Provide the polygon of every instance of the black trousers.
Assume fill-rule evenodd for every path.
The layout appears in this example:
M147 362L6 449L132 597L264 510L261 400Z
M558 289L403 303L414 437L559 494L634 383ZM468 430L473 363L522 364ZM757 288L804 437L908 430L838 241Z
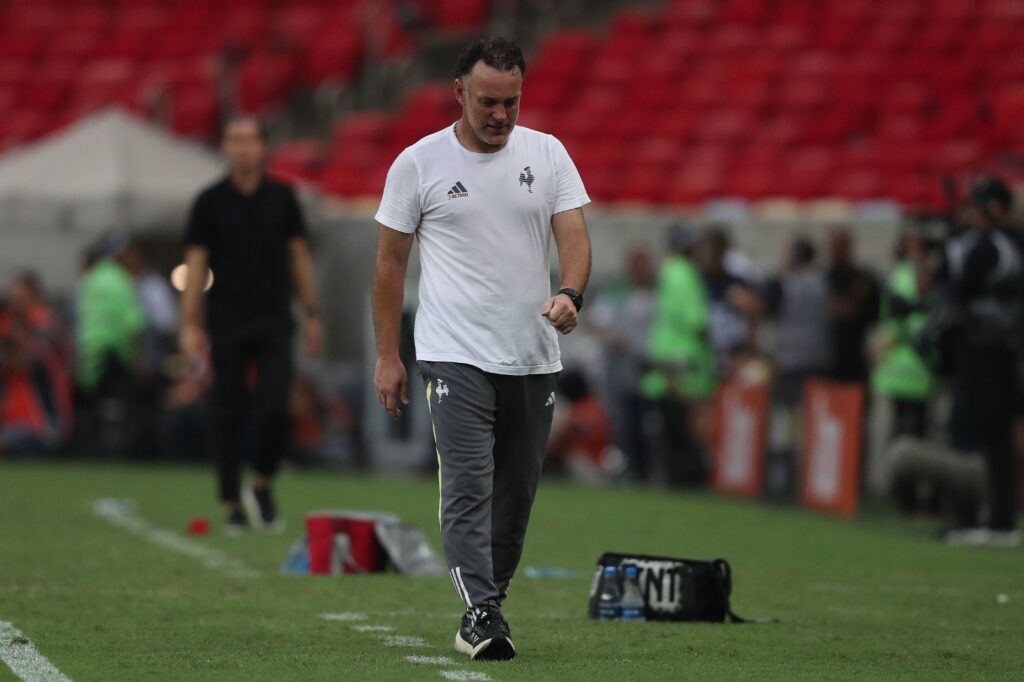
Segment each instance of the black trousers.
M222 501L237 501L240 497L242 454L246 443L252 443L254 471L263 476L273 476L287 447L290 434L289 399L293 368L290 328L251 331L241 335L222 335L212 337L212 361L214 373L214 399L215 433L219 496ZM249 388L250 370L255 367L255 385ZM250 424L254 433L246 434L244 427Z
M668 443L669 450L665 463L667 482L672 487L694 487L706 483L708 473L703 451L694 431L694 408L690 401L668 397L659 402L662 414L664 433Z
M1016 515L1015 464L1012 434L1015 394L1015 356L1009 349L989 348L964 348L959 354L955 399L962 402L953 409L960 410L971 439L987 460L991 508L990 527L1001 530L1016 528ZM959 513L962 523L973 521L962 506Z
M923 438L927 435L928 425L928 400L915 400L894 398L892 401L894 416L892 431L892 438L903 436L911 436Z

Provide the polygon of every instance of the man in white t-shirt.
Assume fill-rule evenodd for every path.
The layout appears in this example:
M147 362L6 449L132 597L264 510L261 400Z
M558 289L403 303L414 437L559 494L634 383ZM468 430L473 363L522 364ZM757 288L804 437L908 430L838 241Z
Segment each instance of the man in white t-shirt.
M460 120L404 150L391 167L376 220L380 223L373 300L377 353L375 384L380 404L396 418L409 401L407 375L397 351L407 263L414 235L419 240L422 271L415 337L418 364L425 379L440 468L440 520L444 548L453 584L468 608L454 642L456 649L476 659L508 660L516 653L500 609L520 557L552 419L556 375L562 369L556 331L567 335L576 327L590 268L590 245L581 207L590 202L580 176L562 144L552 136L516 126L526 64L520 49L503 38L486 38L469 45L457 61L454 94L464 110ZM548 253L552 235L558 248L561 290L552 296Z

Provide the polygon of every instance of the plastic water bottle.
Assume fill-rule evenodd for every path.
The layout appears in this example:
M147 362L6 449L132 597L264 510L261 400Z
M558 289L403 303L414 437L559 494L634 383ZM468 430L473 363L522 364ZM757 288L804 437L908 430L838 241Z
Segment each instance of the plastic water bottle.
M599 601L599 620L619 620L622 616L622 590L619 583L619 577L617 568L613 566L604 567L604 572L601 582L601 589Z
M627 566L624 572L625 576L623 582L621 604L621 618L625 621L646 621L645 611L646 603L639 585L639 572L637 566Z

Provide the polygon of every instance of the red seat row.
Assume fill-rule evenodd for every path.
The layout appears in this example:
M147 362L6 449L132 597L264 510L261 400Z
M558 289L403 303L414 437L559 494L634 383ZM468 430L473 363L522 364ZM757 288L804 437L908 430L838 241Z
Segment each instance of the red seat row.
M222 104L218 89L218 61L236 62L238 104L245 111L264 112L282 103L294 89L348 81L357 75L370 50L368 36L375 36L372 57L378 59L405 53L414 47L409 27L402 23L397 1L376 4L373 13L359 0L175 0L13 0L0 6L0 149L31 140L104 105L116 104L166 118L177 132L209 139L215 132ZM487 0L442 0L416 3L422 22L455 32L476 27L487 18Z
M673 0L660 13L629 8L616 14L605 33L565 29L548 36L531 57L525 85L521 123L556 134L569 148L593 196L602 200L687 203L715 196L893 198L912 206L937 206L943 202L943 177L996 170L1024 180L1021 170L1001 164L1003 158L1024 155L1024 54L1016 49L1017 36L1024 34L1024 2L1013 0L846 0L829 4L810 0ZM446 85L429 96L425 90L410 97L404 112L396 116L377 113L341 122L321 164L304 172L339 194L379 193L386 168L402 145L454 118Z

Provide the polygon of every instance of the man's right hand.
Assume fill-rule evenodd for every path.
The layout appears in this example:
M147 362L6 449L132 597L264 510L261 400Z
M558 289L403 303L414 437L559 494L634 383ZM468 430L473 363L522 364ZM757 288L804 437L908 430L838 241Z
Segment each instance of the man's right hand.
M190 367L202 366L204 355L206 348L206 341L205 334L200 325L187 323L183 323L180 330L179 337L180 350L183 356Z
M400 404L409 405L408 380L406 369L397 354L391 356L379 357L376 363L374 380L378 399L381 405L396 419L401 418Z

